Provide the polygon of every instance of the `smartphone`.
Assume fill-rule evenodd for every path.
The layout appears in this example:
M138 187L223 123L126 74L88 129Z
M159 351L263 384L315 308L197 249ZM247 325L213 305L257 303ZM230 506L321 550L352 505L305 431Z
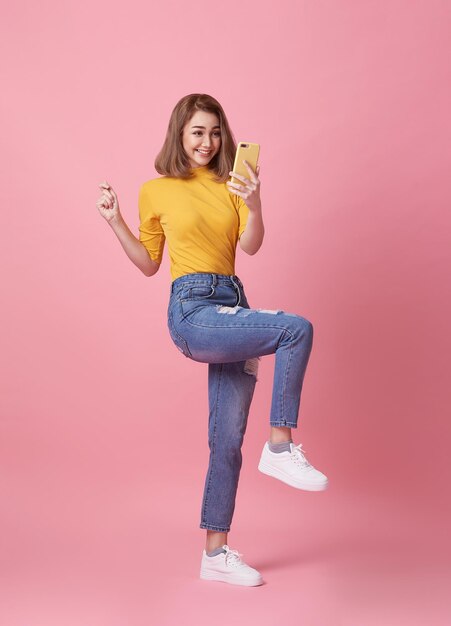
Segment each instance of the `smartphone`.
M260 144L249 142L242 142L241 140L238 144L233 167L233 172L241 175L249 179L251 175L243 161L245 159L249 164L255 173L257 166L260 148ZM242 181L232 176L230 181L238 184L242 184Z

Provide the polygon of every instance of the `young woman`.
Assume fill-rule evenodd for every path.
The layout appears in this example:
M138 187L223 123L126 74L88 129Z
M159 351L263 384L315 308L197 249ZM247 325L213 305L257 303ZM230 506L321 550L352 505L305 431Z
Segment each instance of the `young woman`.
M301 444L294 445L290 430L297 427L302 385L313 342L312 323L299 315L278 310L251 309L247 300L242 282L235 273L235 257L237 242L246 254L254 255L262 244L264 233L260 195L259 167L255 171L247 164L249 177L235 176L241 184L229 182L236 149L236 144L223 109L217 100L207 94L190 94L180 99L172 112L164 144L155 161L155 169L162 176L144 182L139 191L139 239L132 234L120 213L117 195L108 183L101 183L102 194L97 203L98 210L110 225L131 261L147 276L153 276L159 269L166 239L168 244L172 281L169 294L168 327L173 342L186 358L208 364L209 419L208 438L210 455L201 510L200 528L206 530L206 546L202 553L200 578L251 586L263 584L261 574L241 559L242 554L227 545L227 535L230 530L242 460L241 450L261 356L275 353L275 367L270 418L270 436L264 445L258 468L262 472L298 489L317 491L327 488L327 478L307 461Z

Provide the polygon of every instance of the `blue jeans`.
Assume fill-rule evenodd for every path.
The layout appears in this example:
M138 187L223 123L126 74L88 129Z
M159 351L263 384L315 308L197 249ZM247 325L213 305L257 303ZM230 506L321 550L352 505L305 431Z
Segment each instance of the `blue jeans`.
M259 360L261 356L275 353L275 365L270 418L270 426L297 427L302 385L313 342L313 327L310 321L296 314L278 310L250 309L243 286L238 276L210 273L190 273L175 279L171 285L168 309L168 328L174 344L187 358L208 364L209 423L208 436L210 455L203 496L200 528L223 532L230 530L242 461L241 449L251 403L257 379Z

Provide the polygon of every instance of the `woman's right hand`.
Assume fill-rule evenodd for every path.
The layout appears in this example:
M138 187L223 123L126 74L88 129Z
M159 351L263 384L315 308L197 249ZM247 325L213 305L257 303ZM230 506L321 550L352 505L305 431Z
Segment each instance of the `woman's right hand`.
M98 186L102 189L102 194L96 204L100 213L109 223L114 220L118 221L122 217L120 211L117 196L112 187L105 181Z

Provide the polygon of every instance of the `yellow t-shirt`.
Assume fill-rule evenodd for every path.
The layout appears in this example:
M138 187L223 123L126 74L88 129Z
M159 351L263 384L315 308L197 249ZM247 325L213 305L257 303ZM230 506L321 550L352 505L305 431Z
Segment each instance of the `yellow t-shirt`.
M214 174L208 170L207 165L191 169L196 176L189 180L173 177L164 176L146 181L140 188L138 201L140 222L139 231L139 239L146 248L151 259L161 264L165 240L167 239L172 280L189 273L203 272L235 275L235 258L237 242L245 228L249 210L243 199L229 191L226 184L213 181Z

